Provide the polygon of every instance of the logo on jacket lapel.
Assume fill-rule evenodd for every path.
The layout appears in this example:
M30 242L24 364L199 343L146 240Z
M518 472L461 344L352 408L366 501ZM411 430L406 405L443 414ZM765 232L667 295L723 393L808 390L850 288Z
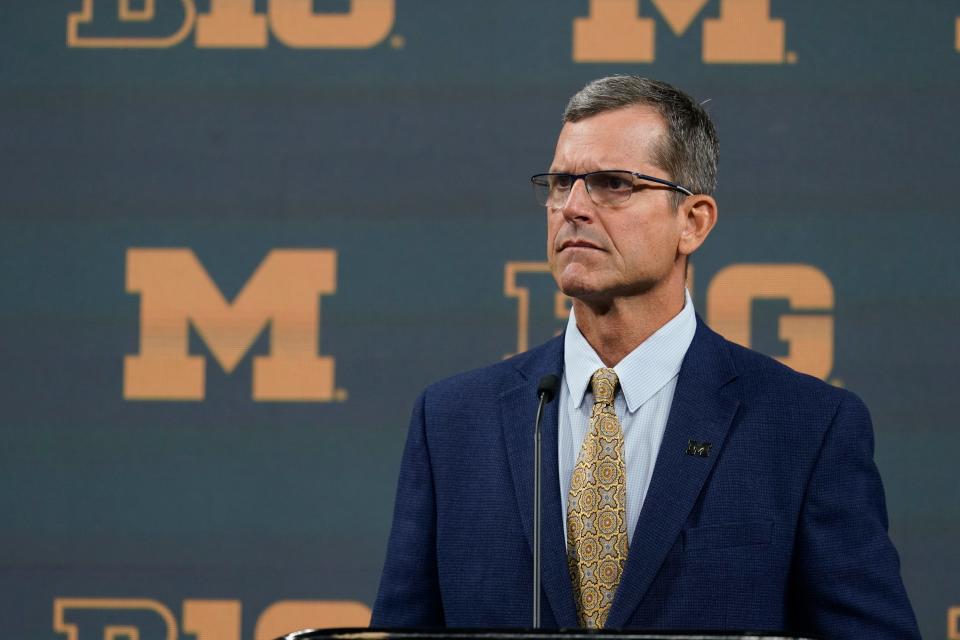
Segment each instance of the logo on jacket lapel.
M701 457L708 457L713 443L707 442L702 442L689 439L686 454Z

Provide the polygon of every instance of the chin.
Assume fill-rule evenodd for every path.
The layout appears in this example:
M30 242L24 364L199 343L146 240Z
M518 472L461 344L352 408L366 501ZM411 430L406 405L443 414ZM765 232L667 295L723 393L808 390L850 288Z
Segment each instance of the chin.
M569 297L584 299L595 297L602 294L602 289L587 280L580 278L558 278L558 287L563 294Z
M561 265L554 265L552 269L554 277L559 289L566 295L570 296L575 295L574 292L589 291L596 288L597 284L596 282L597 270L588 267L580 263L575 262Z
M554 278L560 291L566 296L584 300L608 297L611 289L611 282L603 282L597 269L586 268L581 264L567 266L558 273L554 273Z

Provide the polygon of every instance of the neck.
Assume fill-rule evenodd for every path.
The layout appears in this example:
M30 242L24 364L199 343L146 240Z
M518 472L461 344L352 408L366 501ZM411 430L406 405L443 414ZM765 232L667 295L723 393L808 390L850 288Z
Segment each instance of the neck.
M607 367L612 367L678 314L684 306L685 296L683 286L659 289L653 289L640 295L603 301L574 299L573 304L577 326L587 341Z

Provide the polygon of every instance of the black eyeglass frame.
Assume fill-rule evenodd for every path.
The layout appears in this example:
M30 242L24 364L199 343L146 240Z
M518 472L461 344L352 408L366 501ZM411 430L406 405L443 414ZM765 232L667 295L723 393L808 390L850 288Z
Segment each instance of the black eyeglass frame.
M689 189L675 182L641 173L620 169L607 169L578 174L559 172L552 172L536 174L530 177L530 181L534 186L536 192L536 187L549 187L548 178L552 176L564 176L572 178L570 189L572 189L577 180L583 179L588 193L593 201L593 197L587 179L589 176L598 174L619 173L629 174L636 179L649 181L661 185L666 186L687 196L691 196L695 194ZM630 200L628 196L623 202ZM547 202L542 205L548 206ZM539 178L543 182L538 182ZM594 202L596 204L602 204Z

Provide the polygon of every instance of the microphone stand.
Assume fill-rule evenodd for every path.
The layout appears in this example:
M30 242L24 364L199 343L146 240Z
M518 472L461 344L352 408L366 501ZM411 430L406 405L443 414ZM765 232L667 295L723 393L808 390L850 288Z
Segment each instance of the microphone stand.
M533 598L532 602L533 612L533 629L541 629L541 521L542 449L541 426L544 406L552 400L556 392L559 382L556 375L548 375L541 378L538 387L539 400L535 423L534 438L534 483L533 506Z

